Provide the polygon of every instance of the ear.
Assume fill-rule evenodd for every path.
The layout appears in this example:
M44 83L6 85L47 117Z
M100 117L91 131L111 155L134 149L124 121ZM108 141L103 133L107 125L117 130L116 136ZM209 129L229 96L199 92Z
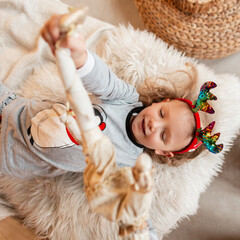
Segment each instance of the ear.
M167 151L155 150L155 154L160 155L166 156L171 158L174 157L174 153L173 152Z

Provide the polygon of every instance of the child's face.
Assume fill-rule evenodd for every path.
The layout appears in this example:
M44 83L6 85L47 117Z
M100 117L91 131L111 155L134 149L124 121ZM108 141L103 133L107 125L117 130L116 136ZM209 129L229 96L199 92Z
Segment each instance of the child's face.
M141 111L135 118L132 123L132 131L137 142L146 147L150 149L154 149L156 154L166 155L171 157L174 155L172 152L181 150L189 144L192 139L191 133L190 129L194 129L195 122L193 114L187 104L181 101L177 100L171 100L167 99L163 101L158 103L154 103L150 106Z

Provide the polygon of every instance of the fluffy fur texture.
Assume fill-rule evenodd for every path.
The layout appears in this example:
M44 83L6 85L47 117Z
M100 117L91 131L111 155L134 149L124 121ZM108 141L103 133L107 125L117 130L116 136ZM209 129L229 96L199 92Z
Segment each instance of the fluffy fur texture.
M193 92L191 98L196 98L201 84L207 81L215 81L219 86L211 91L217 96L218 100L211 103L216 112L212 117L201 113L203 126L215 119L216 123L214 132L222 132L218 142L224 144L224 149L219 155L214 155L205 151L193 160L176 168L163 165L156 164L155 185L154 199L152 205L151 217L155 228L160 237L169 232L182 219L197 212L200 194L205 191L207 187L220 170L224 160L224 155L231 147L234 140L239 132L240 124L240 113L237 105L240 101L240 82L237 77L229 74L217 75L204 65L198 64L192 59L187 58L173 48L169 46L152 34L135 30L131 26L127 27L122 26L109 31L98 32L110 27L94 19L90 19L91 23L85 30L92 26L98 26L93 30L88 32L87 36L91 35L89 44L121 78L133 84L138 88L146 78L154 76L163 76L167 73L186 68L185 63L189 62L194 63L198 71L198 80L196 88ZM0 217L3 218L14 213L12 207L25 224L41 236L54 240L103 239L116 239L117 233L116 225L91 212L86 201L83 189L82 174L76 173L68 173L55 178L38 178L31 180L21 180L1 175L0 182L0 191L5 197L0 204ZM38 99L51 98L58 99L63 95L63 89L59 80L54 60L47 45L38 37L38 32L44 21L53 13L51 9L55 6L55 12L66 12L66 6L57 1L26 1L8 0L8 6L0 4L0 15L7 19L14 17L15 21L12 30L15 34L7 32L5 36L1 36L0 42L3 49L0 56L0 65L2 69L0 80L5 82L9 86L28 98L34 97ZM170 85L177 90L179 96L183 95L189 83L185 76L176 78L170 83L159 79L159 85ZM29 25L33 24L33 32L29 31L29 28L23 29L21 37L16 29L20 27L23 19L37 17L38 21L28 21ZM16 57L6 64L10 54ZM38 6L48 6L52 6L39 10ZM1 30L7 25L1 24ZM27 40L32 43L25 44Z

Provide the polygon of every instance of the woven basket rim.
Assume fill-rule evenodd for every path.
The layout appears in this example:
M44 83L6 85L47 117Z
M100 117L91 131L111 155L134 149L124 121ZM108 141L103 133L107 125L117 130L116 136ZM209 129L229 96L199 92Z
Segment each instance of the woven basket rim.
M206 12L217 0L173 0L173 1L176 5L177 8L186 13L194 14Z
M236 52L240 51L240 4L237 0L229 0L225 5L206 13L199 13L195 15L187 14L176 7L173 0L134 0L137 6L141 17L143 20L147 29L155 33L159 37L169 44L174 46L181 51L185 52L187 56L201 58L212 59L227 56ZM222 9L227 9L231 4L234 6L224 12ZM218 4L224 2L224 0L217 0ZM234 1L238 4L234 5ZM217 9L219 12L215 13Z

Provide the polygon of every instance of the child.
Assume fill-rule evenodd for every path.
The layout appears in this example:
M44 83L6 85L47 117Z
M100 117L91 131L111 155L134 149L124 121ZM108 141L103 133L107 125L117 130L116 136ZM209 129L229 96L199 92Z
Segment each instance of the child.
M81 34L78 37L69 37L60 45L71 49L72 56L79 74L87 90L97 96L102 102L94 104L95 112L99 119L99 126L112 141L116 148L116 159L120 166L132 166L140 153L144 150L153 155L165 157L164 161L171 165L178 165L193 156L187 151L198 148L192 144L197 127L194 115L187 101L166 98L162 101L153 97L153 103L146 107L139 100L139 95L134 87L119 79L101 60L97 55L86 50L84 39ZM65 126L61 119L66 111L64 103L54 103L48 100L40 102L17 97L1 84L0 89L0 114L2 119L1 126L0 153L1 158L0 165L1 174L12 175L23 178L30 178L36 176L56 176L66 171L83 172L85 165L81 146L75 144L74 138ZM53 53L55 52L55 45L60 37L59 30L59 23L61 16L54 15L45 25L42 30L42 36L48 43ZM183 157L186 151L187 157ZM194 154L198 154L198 149ZM175 154L180 156L175 158Z

